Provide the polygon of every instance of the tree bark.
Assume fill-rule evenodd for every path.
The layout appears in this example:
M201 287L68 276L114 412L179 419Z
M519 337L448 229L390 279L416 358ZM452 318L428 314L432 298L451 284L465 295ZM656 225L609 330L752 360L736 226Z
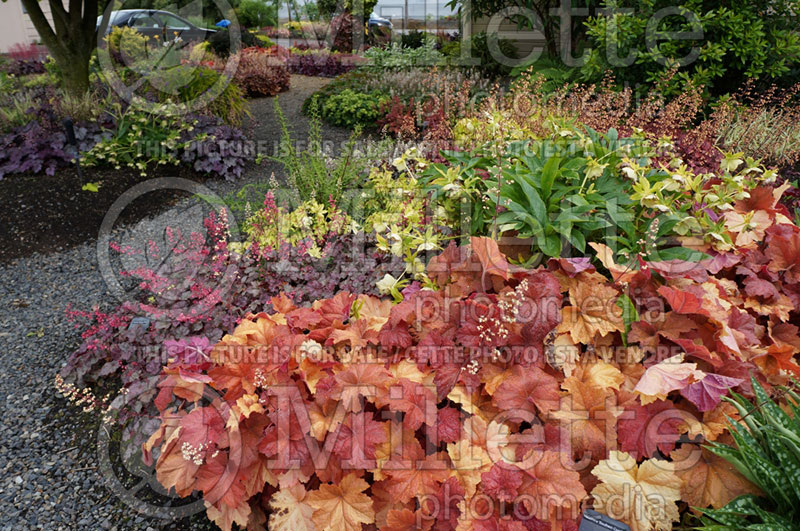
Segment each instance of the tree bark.
M52 27L45 16L37 0L21 0L40 37L61 71L65 90L70 94L80 96L89 90L89 64L93 50L96 45L96 21L99 5L97 0L69 0L69 13L64 7L62 0L48 0L53 18Z

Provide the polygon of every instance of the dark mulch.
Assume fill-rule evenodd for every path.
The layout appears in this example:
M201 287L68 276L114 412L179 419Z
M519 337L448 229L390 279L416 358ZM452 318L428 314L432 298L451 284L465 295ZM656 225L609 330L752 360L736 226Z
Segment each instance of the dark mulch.
M128 169L116 170L110 167L83 169L83 181L79 177L75 168L60 170L54 176L38 175L10 175L0 180L0 264L35 253L51 253L70 248L97 237L102 222L110 206L127 190L138 183L153 177L182 177L196 181L201 180L201 176L187 167L177 166L159 169L159 174L142 177L138 172ZM135 200L125 208L120 217L121 223L131 222L159 212L190 194L176 190L153 191ZM98 192L82 191L83 182L103 182Z
M82 182L74 168L60 170L52 177L44 175L8 175L0 180L0 265L36 253L47 254L64 250L96 239L103 220L110 206L128 189L145 180L157 177L181 177L206 184L222 196L246 184L266 181L273 172L281 183L285 177L281 165L267 159L262 165L248 164L242 178L234 183L209 178L183 166L157 167L145 177L129 169L116 170L110 167L84 168ZM306 98L330 82L330 79L293 75L291 82L291 90L278 96L284 115L293 132L293 140L305 142L308 132L308 118L302 114L302 105ZM251 99L249 105L252 117L245 126L245 133L249 139L264 142L269 150L280 138L280 128L274 110L274 98ZM159 214L190 194L186 192L169 190L148 193L127 206L114 225L133 223L143 218ZM338 147L350 136L350 131L323 124L323 139ZM97 193L81 190L84 183L102 181L102 185ZM275 155L271 150L262 155Z

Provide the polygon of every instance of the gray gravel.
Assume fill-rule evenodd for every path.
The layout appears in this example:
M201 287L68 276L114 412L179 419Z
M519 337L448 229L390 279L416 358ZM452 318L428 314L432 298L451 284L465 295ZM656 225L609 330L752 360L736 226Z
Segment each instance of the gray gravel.
M117 303L99 272L95 241L57 254L30 256L0 267L0 442L0 530L39 529L131 529L194 528L204 523L202 516L175 524L144 516L122 503L104 483L98 468L101 459L98 447L98 418L66 403L56 392L52 382L70 352L79 346L81 330L74 327L65 317L65 307L69 304L79 310L112 309ZM139 241L162 233L164 225L200 228L196 199L187 199L171 209L138 224L115 231L115 239ZM299 138L305 138L307 123L298 110L306 96L325 84L328 80L295 76L292 81L292 90L279 97L290 124L299 129ZM279 133L274 120L271 99L252 101L251 109L258 122L251 125L250 138L273 141ZM246 183L259 181L280 169L273 164L263 168L250 167L244 179L236 183L206 182L207 186L220 195L236 190ZM325 138L339 143L349 135L346 131L325 127Z

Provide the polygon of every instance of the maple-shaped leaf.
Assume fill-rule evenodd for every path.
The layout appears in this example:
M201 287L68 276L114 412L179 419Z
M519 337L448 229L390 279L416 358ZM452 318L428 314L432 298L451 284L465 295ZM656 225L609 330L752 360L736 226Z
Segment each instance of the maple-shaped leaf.
M555 419L567 429L570 435L571 444L578 456L591 461L598 461L606 456L608 448L616 447L616 431L617 417L622 413L622 409L617 407L617 400L613 390L607 390L576 379L572 376L562 385L569 393L561 398L560 409L550 414Z
M557 329L559 333L569 333L575 343L591 344L596 335L602 337L612 332L625 330L621 309L615 304L620 295L616 289L608 285L597 282L580 281L573 284L569 290L570 306L565 306L562 310L562 320Z
M492 460L487 451L483 447L472 445L468 439L462 439L447 445L447 451L451 461L453 473L463 487L466 492L467 498L471 498L475 494L477 487L481 480L481 474L489 469L492 465Z
M703 412L712 410L720 403L722 396L728 393L729 389L742 383L744 380L711 373L707 373L705 377L699 381L681 389L680 393L697 407L699 411Z
M374 402L378 393L385 390L391 379L390 373L381 365L373 363L360 363L347 366L343 371L335 373L335 378L338 384L337 390L332 393L332 397L341 401L347 411L358 412L363 408L362 399Z
M386 525L380 527L381 531L417 531L419 530L426 531L432 527L433 523L433 519L427 518L419 511L413 511L409 509L392 509L388 511L386 518Z
M307 493L304 487L298 484L288 488L280 489L271 496L270 503L272 510L269 520L269 530L274 531L314 531L315 527L312 517L315 509L306 502Z
M500 501L512 502L518 497L518 490L523 481L523 473L518 467L502 463L495 463L489 471L481 473L481 490L486 494Z
M447 442L451 443L457 441L461 436L461 412L455 408L449 407L444 407L437 410L437 420L434 426L426 426L426 434L433 444L437 446L442 442Z
M740 417L738 410L730 403L721 401L714 409L704 412L699 420L693 413L686 411L682 411L682 415L685 420L677 427L681 433L687 433L689 437L693 439L701 435L707 441L714 441L721 435L728 430L729 426L728 416L735 421L738 421Z
M744 280L745 292L749 297L759 297L768 300L773 300L778 298L780 294L774 284L767 280L753 276Z
M683 354L678 354L649 367L639 381L633 390L640 395L640 400L643 405L659 400L666 400L666 396L669 392L683 389L691 384L703 379L707 374L699 370L696 363L687 363L683 361Z
M231 531L234 523L243 528L247 527L251 510L250 505L246 502L241 505L233 508L221 503L219 507L205 502L207 515L209 519L215 523L224 531Z
M500 251L497 242L487 237L476 237L474 236L470 238L472 251L479 259L485 274L496 275L508 281L509 276L509 265L506 258Z
M517 365L513 367L512 375L499 386L492 397L492 401L501 411L522 410L535 414L539 412L545 414L558 408L560 399L559 387L557 379L537 367L533 366L527 368Z
M585 271L591 272L595 271L595 267L591 263L591 257L578 257L576 258L550 258L548 262L548 268L552 270L558 268L565 274L570 277L574 277Z
M399 348L403 349L412 345L412 337L409 331L408 322L401 320L394 322L390 319L382 328L379 334L379 341L382 346L388 349L395 348Z
M403 504L415 497L420 497L438 492L439 485L451 475L448 466L449 458L442 452L424 457L424 453L415 459L400 461L395 463L389 462L382 470L387 477L381 484L392 497Z
M606 390L610 389L619 390L626 379L618 367L610 363L599 360L594 361L586 361L576 366L574 378L591 386ZM562 384L563 389L570 391L569 387Z
M614 282L628 282L638 273L630 267L620 265L616 263L613 257L613 251L605 244L593 242L588 242L589 246L593 248L597 253L597 257L603 265L612 275Z
M761 369L766 374L777 374L781 371L788 373L792 373L796 376L800 376L800 368L795 359L795 349L790 345L769 345L766 355L756 357L753 360Z
M617 432L619 444L622 450L631 454L636 458L651 457L659 450L664 454L669 454L675 446L675 442L680 438L679 428L684 423L684 417L673 405L671 401L658 401L641 406L635 394L622 391L618 395L619 406L624 409L617 420Z
M437 398L435 393L429 385L421 384L405 379L401 379L389 386L387 391L378 395L377 404L380 408L386 405L393 411L400 411L404 413L403 421L410 429L415 430L424 424L434 426L437 418L436 411Z
M366 319L360 319L350 323L345 329L333 329L328 337L327 343L335 345L346 343L355 351L359 351L370 344L378 344L378 332L370 328Z
M736 236L734 242L737 248L751 247L756 248L755 244L759 242L764 238L765 230L771 226L773 222L768 212L761 210L743 213L729 211L724 214L726 228Z
M376 447L388 439L387 427L385 422L379 422L374 420L371 413L362 412L349 415L345 423L340 426L333 451L343 460L343 466L354 468L375 468Z
M708 315L708 311L703 306L703 299L699 297L695 294L687 291L667 286L663 286L658 289L658 294L662 296L669 304L672 310L680 314L693 314Z
M568 520L577 518L581 503L586 496L586 491L580 481L580 475L573 468L567 457L560 452L532 450L518 465L523 473L523 481L519 489L520 494L529 496L533 498L536 518L545 521Z
M354 474L347 474L337 485L321 484L318 490L309 492L306 498L308 505L314 509L312 518L318 530L357 531L362 530L362 524L370 524L374 522L375 514L371 498L363 492L369 488L369 484Z
M680 519L676 503L681 497L682 480L676 475L673 463L652 459L646 460L638 465L633 457L623 452L611 451L608 459L602 461L591 471L601 482L592 490L595 510L628 524L632 531L668 530L672 529L672 522Z
M698 445L686 443L673 452L670 456L675 467L675 474L684 481L682 489L683 499L692 507L702 508L711 507L718 509L737 497L746 494L761 495L760 490L737 471L735 467L723 458Z
M391 299L382 299L367 295L361 295L354 304L358 305L358 318L366 321L367 329L379 332L383 326L388 320L393 305Z
M288 313L297 308L296 307L293 301L283 292L278 295L270 298L270 302L274 310L279 313L284 314Z
M767 230L767 246L763 253L770 259L767 269L772 272L783 274L786 279L794 283L800 282L800 229L792 225L774 225Z
M185 459L181 450L180 437L180 429L173 432L169 439L164 442L161 449L161 454L156 464L157 481L167 489L174 488L179 496L187 496L195 489L196 475L201 463L195 462L191 459Z

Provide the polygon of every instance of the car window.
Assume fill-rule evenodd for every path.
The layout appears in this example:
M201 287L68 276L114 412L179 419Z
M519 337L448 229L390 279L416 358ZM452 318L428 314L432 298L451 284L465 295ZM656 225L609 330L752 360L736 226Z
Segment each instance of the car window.
M146 13L144 13L133 16L129 24L131 27L138 28L160 28L161 26L160 22L155 18Z
M159 16L164 22L165 25L168 30L189 30L190 27L187 22L184 21L173 15L166 14L160 13Z

